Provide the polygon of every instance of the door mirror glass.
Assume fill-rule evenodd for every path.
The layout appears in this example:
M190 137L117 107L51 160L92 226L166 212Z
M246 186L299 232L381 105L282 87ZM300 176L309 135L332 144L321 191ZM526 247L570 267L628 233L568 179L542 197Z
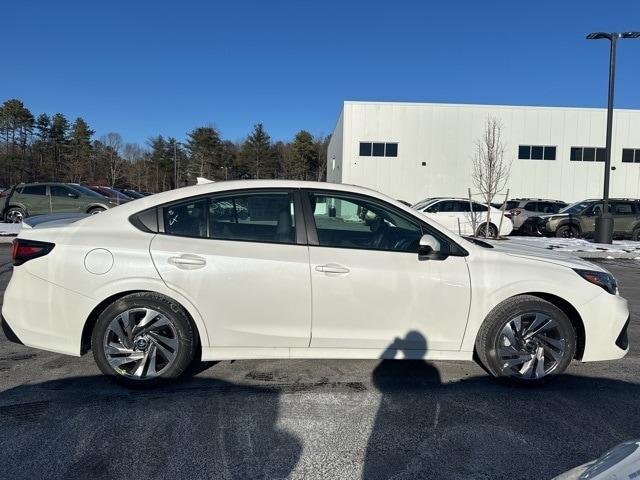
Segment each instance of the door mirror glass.
M422 259L432 258L436 257L440 254L441 250L440 242L436 238L429 234L425 234L420 238L419 245L419 257Z

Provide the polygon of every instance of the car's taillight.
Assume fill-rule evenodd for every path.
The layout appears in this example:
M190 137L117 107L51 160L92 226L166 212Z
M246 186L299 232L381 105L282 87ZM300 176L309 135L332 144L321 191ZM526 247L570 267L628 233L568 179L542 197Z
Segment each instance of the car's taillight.
M15 239L13 242L12 254L13 264L16 266L20 265L30 260L47 255L55 246L53 243L21 239Z
M517 216L521 214L522 210L518 208L514 208L516 209L511 209L509 213L512 215L510 216Z

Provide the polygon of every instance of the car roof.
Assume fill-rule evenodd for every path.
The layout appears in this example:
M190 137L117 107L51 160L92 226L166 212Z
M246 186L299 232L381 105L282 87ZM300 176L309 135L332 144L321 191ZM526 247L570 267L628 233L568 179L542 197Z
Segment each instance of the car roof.
M553 199L537 198L528 198L525 197L521 198L513 198L506 201L539 201L550 202L563 203L565 204L568 203L562 200Z

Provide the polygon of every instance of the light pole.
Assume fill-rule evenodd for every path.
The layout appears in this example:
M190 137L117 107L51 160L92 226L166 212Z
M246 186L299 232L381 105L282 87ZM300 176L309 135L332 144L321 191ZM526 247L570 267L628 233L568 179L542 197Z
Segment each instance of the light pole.
M606 145L605 166L603 196L603 206L601 214L596 218L595 229L595 242L600 243L611 244L613 235L613 218L609 210L609 191L611 164L611 153L613 114L616 49L618 39L639 38L640 32L611 33L597 32L589 34L586 38L590 40L606 39L610 41L610 55L609 78L606 139Z

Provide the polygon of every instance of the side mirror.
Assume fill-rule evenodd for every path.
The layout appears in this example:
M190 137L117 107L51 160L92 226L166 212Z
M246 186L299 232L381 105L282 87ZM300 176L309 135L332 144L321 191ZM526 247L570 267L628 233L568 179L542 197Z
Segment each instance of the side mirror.
M76 199L79 198L79 195L75 193L71 193L71 192L67 194L68 196L68 197Z
M420 238L419 245L419 259L423 260L432 258L437 257L441 250L440 242L436 238L429 234L425 234Z

